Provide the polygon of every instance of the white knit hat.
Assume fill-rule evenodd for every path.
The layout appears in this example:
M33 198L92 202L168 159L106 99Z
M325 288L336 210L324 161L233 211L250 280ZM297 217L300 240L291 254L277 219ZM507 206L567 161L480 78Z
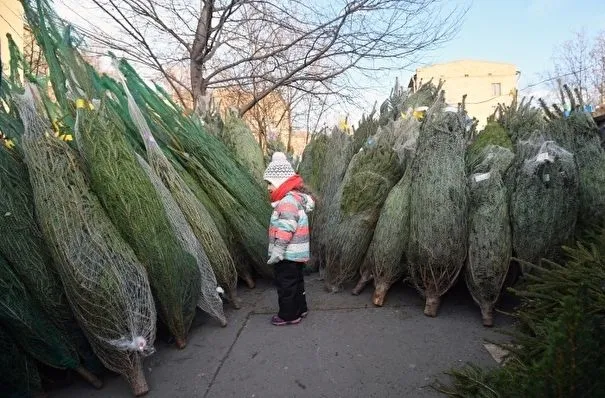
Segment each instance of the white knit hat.
M272 155L272 159L265 172L263 178L277 188L278 187L289 178L296 174L292 166L283 152L276 152Z

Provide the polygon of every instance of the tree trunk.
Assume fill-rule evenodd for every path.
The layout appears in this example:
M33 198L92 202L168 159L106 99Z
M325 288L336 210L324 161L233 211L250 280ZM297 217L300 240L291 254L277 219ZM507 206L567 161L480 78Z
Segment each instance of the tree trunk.
M208 83L204 76L204 66L208 52L208 44L212 27L212 18L214 1L204 1L201 5L202 7L191 49L190 58L190 73L193 101L193 107L196 113L202 115L207 112L209 106Z

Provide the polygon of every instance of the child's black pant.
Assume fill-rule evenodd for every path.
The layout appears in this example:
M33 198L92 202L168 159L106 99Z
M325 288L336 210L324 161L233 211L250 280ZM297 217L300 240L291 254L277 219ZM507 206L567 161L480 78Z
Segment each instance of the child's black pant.
M303 271L304 263L295 262L287 260L283 260L275 264L275 284L277 289L279 306L278 316L283 320L290 321L299 317L302 313L307 311L307 307L304 284L304 276Z

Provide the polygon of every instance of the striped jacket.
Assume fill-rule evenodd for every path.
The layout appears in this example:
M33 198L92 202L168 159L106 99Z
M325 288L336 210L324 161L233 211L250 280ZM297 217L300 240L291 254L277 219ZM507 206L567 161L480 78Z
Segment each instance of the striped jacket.
M306 262L310 259L309 236L309 225L307 213L313 210L314 206L314 202L311 196L295 191L290 191L280 200L272 203L273 210L270 222L269 233L269 256L278 254L285 260L300 262Z

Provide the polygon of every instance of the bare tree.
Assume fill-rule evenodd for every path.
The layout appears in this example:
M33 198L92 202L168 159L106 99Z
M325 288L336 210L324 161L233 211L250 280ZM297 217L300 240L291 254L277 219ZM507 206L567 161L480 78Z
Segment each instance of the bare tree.
M598 99L600 104L605 103L605 30L599 33L594 41L590 56L594 64L593 69L593 73L591 76L591 82L593 87L598 94Z
M571 39L566 41L555 49L555 54L553 58L554 70L550 75L554 90L560 91L562 83L578 89L586 103L603 103L605 95L605 30L593 38L588 36L585 31L575 32Z
M354 71L364 73L404 68L410 65L422 51L431 49L453 36L465 11L459 6L450 7L442 0L342 0L336 3L317 0L88 0L112 22L101 25L80 26L81 30L96 43L156 72L165 79L186 107L189 96L198 112L203 110L210 89L238 86L254 96L239 108L241 114L248 112L255 104L280 87L289 87L308 93L309 83L327 83L310 86L334 94L342 94L338 81ZM84 0L62 0L71 10L82 9ZM187 80L171 72L177 68L183 68L189 71Z

